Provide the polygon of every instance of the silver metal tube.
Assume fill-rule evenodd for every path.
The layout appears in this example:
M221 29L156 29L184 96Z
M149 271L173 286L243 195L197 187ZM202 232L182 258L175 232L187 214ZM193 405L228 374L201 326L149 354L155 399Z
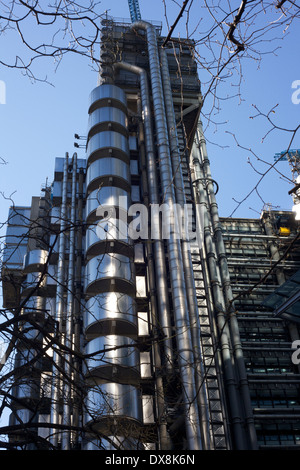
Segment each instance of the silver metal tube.
M188 315L188 309L183 272L183 264L179 237L175 223L170 232L170 237L167 241L169 258L169 263L171 286L173 302L178 350L178 357L183 390L187 442L190 450L198 450L202 448L197 404L195 400L197 394L193 370L193 354ZM139 20L131 26L135 29L141 28L146 31L147 39L153 103L160 169L160 177L163 194L162 199L168 205L176 220L176 213L174 209L175 198L172 177L172 171L169 152L169 146L166 120L159 58L155 28L150 24Z
M77 166L77 154L74 152L72 164L72 184L71 207L69 246L68 284L67 305L67 311L65 337L65 346L71 350L73 347L72 337L73 329L73 316L74 294L74 268L75 246L75 241L76 203ZM67 351L64 357L65 365L65 376L64 397L63 414L62 425L71 426L71 408L70 403L72 394L70 382L72 373L71 363L72 359L71 353ZM69 430L62 433L62 450L70 450L71 444L71 434Z
M191 247L185 233L183 233L183 238L181 242L186 286L189 309L189 316L195 364L198 409L200 414L200 424L202 432L202 436L203 446L206 450L210 449L209 412L205 385L203 381L204 371L201 352L201 346L200 337L201 333L196 293L191 255ZM172 166L175 189L176 200L184 210L186 202L180 155L179 150L177 134L177 130L168 65L167 54L165 49L161 49L160 54L162 79L165 102L166 113Z
M222 229L219 218L218 211L213 184L211 178L210 167L207 153L205 140L201 120L198 123L197 135L199 140L200 149L203 162L203 170L207 183L207 189L209 196L213 233L216 241L217 254L220 267L220 271L226 307L230 316L229 322L229 326L231 333L232 344L237 366L239 378L239 384L242 396L245 413L245 419L248 430L250 444L252 449L257 449L257 439L252 408L245 364L237 320L234 307L232 303L233 297L225 247L222 235Z
M74 348L77 353L80 353L81 340L80 342L81 332L80 316L81 310L81 282L82 260L82 232L83 228L82 224L83 220L83 185L84 173L82 168L79 168L78 195L77 225L78 223L77 233L76 267L76 274L75 283L76 287L75 292L74 315ZM81 393L76 389L74 394L73 417L73 426L77 429L79 426L79 409L82 403L81 398ZM73 366L74 364L74 383L79 383L80 377L79 375L80 363L78 356L75 356ZM75 444L78 440L78 432L75 432Z
M64 274L65 264L65 234L67 214L67 192L68 170L68 153L66 153L64 164L63 180L62 185L62 199L60 219L59 251L57 278L56 305L56 313L55 318L58 328L58 333L61 337L63 310ZM55 424L59 424L59 413L60 381L58 367L61 363L61 353L57 352L56 347L53 352L52 386L51 397L51 423ZM58 431L53 427L50 440L53 446L57 446L58 442Z
M156 171L156 164L151 117L150 99L147 75L144 69L124 62L115 63L115 68L123 69L138 75L140 80L142 111L145 137L145 144L147 155L146 164L147 162L147 171L149 191L149 196L150 204L159 204L159 194ZM154 249L156 276L156 282L158 294L158 303L160 323L161 328L164 334L164 342L165 364L167 370L171 371L173 367L172 329L169 314L170 309L169 304L166 267L163 240L153 240Z
M157 415L159 430L159 450L172 450L172 445L171 440L167 428L167 422L165 401L163 384L162 369L161 356L158 342L156 340L153 344L154 370L156 389L155 397L157 410ZM155 278L155 270L152 241L148 239L146 242L146 247L148 266L149 287L151 302L151 321L153 326L154 334L159 334L159 324L157 302L158 304L157 292ZM147 178L146 169L146 156L143 124L139 123L139 142L140 158L142 170L142 184L144 195L144 201L147 206L149 203ZM141 107L139 99L138 107L139 111Z
M230 335L225 314L225 306L218 273L214 243L212 238L210 221L205 190L203 182L203 175L201 167L200 150L195 140L191 155L191 165L194 170L194 181L197 188L199 201L198 214L198 223L200 223L200 229L203 235L208 267L210 276L210 283L213 295L218 327L220 336L222 357L224 368L225 381L227 386L230 408L231 420L235 442L237 449L246 449L245 438L240 407L240 401L238 395L231 351Z

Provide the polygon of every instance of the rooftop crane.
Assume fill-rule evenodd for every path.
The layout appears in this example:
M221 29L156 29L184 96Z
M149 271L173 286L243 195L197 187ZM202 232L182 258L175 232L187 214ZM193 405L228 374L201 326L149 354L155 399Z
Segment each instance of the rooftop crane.
M132 23L137 22L135 21L141 20L141 15L140 11L139 4L138 0L128 0L129 7L131 19Z

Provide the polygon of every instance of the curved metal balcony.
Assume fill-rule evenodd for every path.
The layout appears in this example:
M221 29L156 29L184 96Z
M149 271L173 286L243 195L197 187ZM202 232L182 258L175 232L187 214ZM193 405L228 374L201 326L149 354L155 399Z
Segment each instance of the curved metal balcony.
M23 269L25 273L37 272L41 272L45 267L46 261L47 263L49 253L45 250L37 249L38 250L34 250L27 252L24 258Z
M104 158L97 160L90 164L87 170L86 181L87 193L97 189L101 186L109 186L118 187L130 192L131 188L131 179L130 168L128 164L121 160L113 157L104 157Z
M116 216L119 217L119 211L122 209L126 216L131 203L131 198L129 193L123 189L116 187L112 187L106 186L99 189L92 191L89 195L86 200L86 220L88 224L96 220L98 220L105 216L105 211L109 211L107 212L110 213L115 210Z
M43 289L46 285L47 279L47 275L43 273L39 272L29 272L26 277L26 279L22 285L22 296L26 296L32 293L35 295L39 295L41 293L41 289Z
M85 335L88 340L92 339L97 336L103 335L114 334L118 335L121 334L133 338L137 338L138 328L138 320L136 312L136 304L133 298L128 295L115 292L104 292L87 300L84 321Z
M107 130L115 131L120 133L127 137L128 133L127 128L127 117L126 113L122 110L114 107L102 107L97 109L96 109L89 115L88 126L89 131L88 134L88 140L94 135L99 132Z
M38 296L31 296L27 301L24 308L22 310L22 314L32 314L32 318L37 321L39 321L44 320L45 316L44 303L44 297Z
M85 294L92 296L102 292L112 291L116 292L127 293L130 295L135 295L135 279L134 266L130 259L123 255L113 253L109 254L98 255L87 262L85 272Z
M87 146L87 161L89 165L94 161L100 158L107 157L115 157L129 163L129 146L127 137L118 132L112 131L102 131L92 136L89 140Z
M27 316L29 323L32 319L32 321L37 322L42 324L44 329L51 332L54 328L54 321L56 305L55 301L55 297L31 296L27 301L24 308L22 310L22 314Z
M127 103L125 91L120 88L114 85L110 84L102 84L91 91L89 99L89 103L90 103L88 112L89 114L99 107L112 106L116 107L122 110L126 113L127 111Z
M96 255L106 253L118 253L133 258L134 254L133 247L133 241L128 235L127 224L117 219L113 218L113 219L99 221L97 225L90 225L86 232L86 260Z
M85 353L92 356L86 359L85 364L85 376L91 379L91 384L94 384L94 377L102 381L112 381L117 380L118 383L133 384L138 384L140 380L139 365L139 354L136 343L133 339L124 336L112 335L109 335L96 338L87 343Z
M47 274L40 272L29 272L27 275L25 280L22 285L22 295L23 297L27 296L32 293L34 297L35 296L47 296L51 297L55 295L57 281L56 278L56 269L55 265L49 265L47 268Z
M107 383L91 388L88 392L85 404L88 411L85 415L85 426L92 430L104 433L108 435L113 434L112 428L117 420L120 426L124 425L126 433L129 431L128 426L130 426L130 435L135 438L135 429L139 432L139 428L142 423L143 417L142 413L141 394L139 389L131 385L115 383Z

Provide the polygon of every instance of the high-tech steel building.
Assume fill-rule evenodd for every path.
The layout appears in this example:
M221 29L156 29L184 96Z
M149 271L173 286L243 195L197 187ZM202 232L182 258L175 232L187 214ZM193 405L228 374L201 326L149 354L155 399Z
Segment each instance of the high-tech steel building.
M216 185L212 177L200 118L201 92L191 40L168 41L164 48L159 24L141 21L124 23L108 18L102 23L101 68L98 85L90 94L85 158L78 158L76 154L56 159L53 183L43 188L41 196L33 198L31 207L14 207L10 209L2 274L4 307L12 310L19 320L11 395L10 441L22 448L190 450L260 449L270 446L294 447L300 443L300 423L299 368L292 361L292 342L300 338L297 322L285 313L275 316L273 293L300 269L300 245L295 239L299 226L293 213L265 211L260 219L220 219L215 195ZM179 229L181 220L179 207L187 209L190 235ZM169 212L162 211L168 207L174 219L165 237Z

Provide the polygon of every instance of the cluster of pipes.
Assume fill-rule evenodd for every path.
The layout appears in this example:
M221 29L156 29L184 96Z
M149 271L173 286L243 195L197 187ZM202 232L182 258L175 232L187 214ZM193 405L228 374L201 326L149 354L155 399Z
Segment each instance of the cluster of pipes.
M156 31L152 25L143 21L138 21L130 25L132 29L145 31L147 39L156 142L152 126L150 93L147 74L144 69L124 62L113 62L107 48L104 55L110 59L102 65L102 80L91 96L90 117L91 121L87 144L86 218L87 230L86 242L85 293L87 311L92 312L84 325L88 354L108 347L112 352L104 353L99 360L89 364L87 376L88 393L86 404L85 424L93 431L107 433L107 448L122 443L121 448L133 448L137 442L122 433L122 427L115 424L122 421L124 430L129 423L142 421L142 405L138 387L139 378L137 370L138 358L135 342L137 332L132 247L129 240L122 245L95 238L96 206L104 205L116 196L129 195L130 187L124 186L122 175L130 175L126 124L126 97L124 92L113 84L113 74L122 69L137 75L140 83L140 98L139 105L143 121L140 128L139 143L141 166L145 165L147 174L142 184L147 185L148 204L159 204L163 201L171 208L176 204L186 204L176 131L176 124L166 51L158 47ZM245 368L234 309L230 308L232 297L225 252L201 123L199 122L191 155L191 167L193 171L198 223L203 222L204 241L219 331L235 446L240 449L248 448L250 435L250 446L256 448L256 438ZM211 445L209 414L201 355L200 326L189 241L179 237L174 223L167 245L178 364L181 381L187 448L191 450L209 449ZM146 242L152 323L160 326L164 335L164 367L171 372L174 366L173 335L168 294L166 258L163 239ZM71 340L71 311L74 276L76 173L76 155L72 160L73 168L68 286L67 317L65 340L68 346ZM156 389L156 409L159 426L159 447L163 450L172 448L166 422L163 384L161 375L155 373ZM51 421L57 424L59 414L58 387L55 383ZM68 163L66 158L62 200L62 226L65 222L67 171ZM62 306L61 283L58 278L57 301L57 319L61 317ZM154 369L161 369L161 356L158 347L154 342ZM70 405L66 401L63 411L63 424L70 425ZM62 436L62 449L70 449L70 432ZM60 255L63 261L64 241L64 227L61 226ZM125 333L121 326L127 314L131 327ZM109 166L112 178L105 180L103 168ZM160 189L158 185L156 157L159 161ZM92 436L86 448L93 448L94 443ZM110 416L117 430L112 432ZM68 369L69 357L64 361ZM58 265L58 273L64 272ZM57 438L54 432L53 444ZM95 322L102 326L94 327ZM64 392L68 397L69 389Z

